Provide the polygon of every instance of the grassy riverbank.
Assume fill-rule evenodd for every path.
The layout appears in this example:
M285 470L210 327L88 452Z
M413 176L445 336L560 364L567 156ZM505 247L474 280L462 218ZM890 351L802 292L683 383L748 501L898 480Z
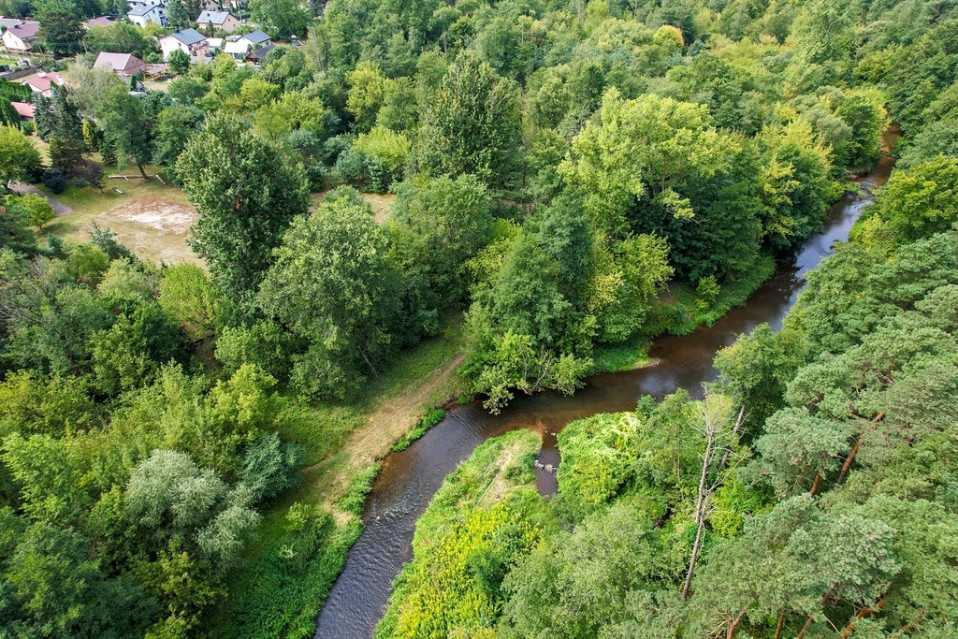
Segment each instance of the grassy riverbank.
M676 282L658 299L648 317L645 333L618 344L597 346L594 358L594 372L621 372L649 366L653 362L646 351L656 336L668 334L685 336L704 324L710 326L732 309L745 303L752 294L776 272L776 262L770 255L764 255L758 260L753 269L736 281L725 282L716 288L701 287L699 291L685 283Z
M535 514L544 511L543 502L535 490L533 462L541 440L534 432L520 430L489 440L478 447L471 457L446 479L417 524L413 547L415 559L405 566L394 582L394 591L384 618L377 627L376 638L424 636L438 628L448 627L448 620L455 620L457 628L478 632L488 629L484 621L495 617L491 614L499 605L499 593L486 588L521 555L530 551L541 536L541 526Z
M317 612L345 561L347 551L361 532L360 516L365 497L378 471L377 460L383 457L434 408L461 393L458 371L463 347L461 321L449 321L441 335L400 356L381 377L370 382L359 399L349 404L328 403L314 407L302 433L283 434L304 446L309 466L303 469L303 483L277 502L265 515L255 542L248 550L233 579L226 601L208 625L216 635L234 637L304 637L313 634Z

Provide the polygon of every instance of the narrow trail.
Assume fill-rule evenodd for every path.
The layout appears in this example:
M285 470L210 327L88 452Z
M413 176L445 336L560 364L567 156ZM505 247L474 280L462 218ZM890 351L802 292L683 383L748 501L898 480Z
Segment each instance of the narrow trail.
M362 426L352 432L340 451L334 458L306 468L303 472L308 481L317 481L316 476L321 476L326 485L321 494L323 504L340 525L352 516L341 511L335 502L348 489L350 480L371 463L383 458L391 451L392 446L417 424L431 406L443 403L455 396L459 387L458 370L466 356L460 353L422 379L407 386L395 395L377 401L373 410ZM333 463L339 465L333 473L320 473L320 469Z
M10 185L11 190L21 195L28 194L33 194L42 197L48 201L54 211L56 216L62 216L72 212L72 208L68 206L64 203L51 195L49 195L35 186L20 182L12 182Z

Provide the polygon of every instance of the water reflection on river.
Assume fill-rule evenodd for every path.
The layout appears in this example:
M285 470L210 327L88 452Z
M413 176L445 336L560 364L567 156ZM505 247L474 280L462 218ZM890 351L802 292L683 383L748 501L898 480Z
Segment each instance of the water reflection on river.
M412 557L411 543L416 523L446 476L484 440L522 427L541 433L544 442L538 459L544 464L557 464L559 460L555 434L571 421L598 413L632 410L641 396L649 394L659 398L682 388L699 397L702 383L716 378L712 363L715 353L762 322L777 330L804 283L804 273L829 254L833 242L846 240L851 226L871 199L868 189L885 183L894 161L885 156L862 181L863 196L847 195L832 208L824 231L807 241L795 258L794 266L782 268L751 297L746 305L734 309L711 327L701 327L690 335L658 339L649 351L658 364L630 372L597 375L588 379L585 387L570 398L552 393L517 398L498 416L488 414L477 401L451 410L445 419L403 452L389 454L367 500L363 517L365 528L350 552L343 572L334 585L318 620L316 638L361 639L371 637L390 595L392 580ZM549 494L555 491L555 476L539 469L536 482L541 493Z

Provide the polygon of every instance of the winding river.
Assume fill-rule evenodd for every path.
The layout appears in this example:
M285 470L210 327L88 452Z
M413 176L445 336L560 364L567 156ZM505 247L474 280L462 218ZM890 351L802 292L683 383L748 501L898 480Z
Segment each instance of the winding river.
M599 413L633 410L639 398L647 394L660 398L683 387L694 396L701 396L701 384L717 377L712 362L716 352L763 322L777 330L804 284L804 274L829 254L835 241L845 241L854 222L872 199L871 189L885 184L895 159L883 156L871 172L858 181L864 186L859 195L848 194L830 209L823 231L809 239L798 252L792 266L780 268L743 306L734 309L709 328L704 326L687 336L659 338L648 352L657 361L656 365L632 371L597 375L588 379L585 387L570 397L552 393L518 397L499 415L490 415L478 401L451 409L443 421L402 452L389 454L368 497L363 516L364 530L348 554L345 568L335 583L320 614L315 637L326 639L366 639L372 636L391 593L391 583L405 563L412 559L411 543L416 523L445 478L485 440L519 428L534 430L543 436L539 460L544 464L558 464L559 458L555 434L571 421ZM537 486L541 494L552 494L557 487L554 475L537 469ZM890 129L885 140L890 146L898 132Z

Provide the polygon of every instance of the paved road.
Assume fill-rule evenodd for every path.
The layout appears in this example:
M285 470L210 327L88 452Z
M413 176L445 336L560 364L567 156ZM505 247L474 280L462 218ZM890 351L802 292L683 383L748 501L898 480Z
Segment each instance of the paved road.
M19 182L13 182L10 186L11 190L22 195L28 193L35 194L45 198L50 204L57 216L65 215L73 211L72 209L54 197L47 194L38 188L32 185Z

